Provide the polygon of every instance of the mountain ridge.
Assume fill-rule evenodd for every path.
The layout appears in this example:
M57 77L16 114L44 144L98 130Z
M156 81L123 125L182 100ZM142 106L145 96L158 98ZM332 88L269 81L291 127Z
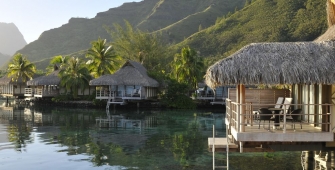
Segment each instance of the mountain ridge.
M143 31L156 32L160 32L169 43L174 44L172 49L177 53L183 46L189 46L200 52L202 56L209 57L214 57L213 61L219 58L225 57L246 45L253 42L296 41L312 40L321 34L326 29L325 4L322 0L236 0L210 0L206 1L196 0L183 1L171 0L145 0L140 2L126 3L116 8L112 8L107 11L98 13L93 19L79 18L71 18L68 23L56 28L43 32L39 39L27 45L22 49L18 51L27 56L30 61L39 63L37 69L44 69L51 57L58 55L66 55L80 53L81 57L83 51L90 47L90 42L99 38L105 38L109 41L112 41L110 36L104 28L104 26L112 28L114 23L124 25L124 19L137 28Z
M126 3L116 8L112 8L107 11L98 13L93 19L77 18L71 18L68 23L64 24L60 27L49 30L42 33L39 39L27 45L22 49L19 52L27 56L30 61L35 62L58 55L65 55L84 50L90 47L90 42L99 38L104 38L111 41L111 37L104 28L104 26L111 27L116 23L124 26L124 20L144 31L148 30L155 31L168 26L186 18L196 12L201 12L205 10L214 3L221 4L224 0L211 0L207 2L196 0L191 0L191 2L172 0L143 0L145 1L138 2ZM172 34L179 36L176 40L168 36L165 38L170 38L172 42L180 41L198 30L199 24L196 23L196 28L191 33L187 32L182 32L179 34ZM216 16L215 19L211 19L210 21L202 21L204 26L210 25L215 23ZM227 13L235 8L235 5L234 8L225 8L228 10L222 11L218 10L221 14L217 14L215 15L220 16ZM245 0L227 0L235 3L242 2ZM179 10L174 9L177 5ZM169 29L164 30L167 34ZM150 27L150 25L155 25L155 27ZM190 22L191 26L195 23ZM40 67L37 69L45 69Z

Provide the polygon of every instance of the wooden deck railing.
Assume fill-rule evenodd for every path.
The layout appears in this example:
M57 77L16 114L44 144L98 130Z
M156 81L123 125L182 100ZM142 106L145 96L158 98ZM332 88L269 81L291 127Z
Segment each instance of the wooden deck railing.
M55 96L59 94L59 90L55 90L39 89L35 89L34 96L46 97L51 96Z
M234 102L233 103L230 99L226 99L226 119L228 122L230 127L234 127L238 132L246 132L245 129L246 126L253 126L255 123L255 121L259 115L258 111L252 108L259 108L260 105L264 108L264 105L271 107L277 104L259 104L248 103L242 104ZM322 107L322 114L318 113L312 113L308 112L308 113L303 112L302 114L298 114L300 118L305 117L305 119L302 119L301 122L303 124L310 125L319 126L320 132L332 132L331 117L331 109L332 104L291 104L287 105L281 104L285 107L296 107L301 108L313 106L317 106ZM283 117L282 122L283 129L283 133L286 133L286 127L287 123L286 121L286 117L288 113L284 112L279 116ZM316 115L322 117L318 122L314 122L314 120L310 120L310 116L316 116ZM285 108L282 110L286 110Z
M33 96L33 89L31 88L25 88L25 92L24 95L27 96Z
M109 90L103 91L97 90L96 93L96 98L104 99L108 99L110 94L111 96L109 97L114 98L128 98L126 99L131 98L142 98L142 95L140 93L136 94L132 92L131 92L127 94L126 95L126 91L122 90L123 91L111 91L111 94Z

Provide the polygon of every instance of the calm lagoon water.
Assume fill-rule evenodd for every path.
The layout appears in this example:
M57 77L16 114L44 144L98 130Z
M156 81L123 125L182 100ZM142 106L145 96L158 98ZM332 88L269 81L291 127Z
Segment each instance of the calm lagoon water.
M60 169L83 170L87 169L120 170L173 170L190 169L203 170L212 169L212 153L208 152L207 145L207 138L212 136L212 125L215 124L218 137L225 136L225 126L223 120L223 110L158 110L126 109L112 110L108 113L115 121L108 127L100 128L96 119L108 117L105 109L75 109L39 106L23 106L13 105L6 107L3 103L0 109L0 169L20 170L24 169L45 170ZM301 162L301 152L274 152L272 153L230 153L230 170L250 170L287 169L291 170L302 169ZM217 153L216 158L216 165L226 165L226 153Z

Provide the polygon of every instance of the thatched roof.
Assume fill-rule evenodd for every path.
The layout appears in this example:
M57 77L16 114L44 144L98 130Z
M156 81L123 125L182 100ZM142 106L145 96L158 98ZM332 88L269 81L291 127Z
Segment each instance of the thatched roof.
M18 79L18 81L17 82L13 81L12 81L11 77L9 77L6 75L0 78L0 85L15 84L13 85L26 84L21 80L23 79Z
M212 88L222 85L229 85L244 84L248 85L267 84L335 84L335 42L331 41L326 42L295 42L273 43L254 43L244 47L229 57L218 62L208 68L205 78L206 78L206 83Z
M104 75L96 79L91 80L89 84L94 86L105 85L136 85L154 87L158 87L159 83L158 82L147 75L147 71L140 63L132 61L127 61L118 71L113 74Z
M329 27L327 31L316 39L315 41L334 41L335 39L335 25L334 25L330 27Z
M335 0L327 0L327 14L328 26L330 27L335 24Z
M12 78L10 78L6 75L0 78L0 85L6 85L12 82L11 79Z
M49 74L50 75L42 76L38 77L33 79L29 81L27 81L27 85L30 86L47 85L59 85L60 83L60 77L59 79L58 74L60 70L55 70L55 71Z

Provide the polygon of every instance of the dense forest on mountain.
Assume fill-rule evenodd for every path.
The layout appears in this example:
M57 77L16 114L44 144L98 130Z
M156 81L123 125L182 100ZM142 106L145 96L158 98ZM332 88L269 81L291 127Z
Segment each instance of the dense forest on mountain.
M327 29L326 14L326 0L255 0L251 3L246 3L246 6L241 10L218 19L215 25L205 30L199 32L191 36L184 41L176 45L176 46L180 48L187 45L197 48L201 52L203 56L213 56L226 57L247 44L258 42L284 42L307 41L311 41L318 37Z
M203 28L214 24L217 17L222 16L234 10L236 6L243 6L244 0L213 0L205 1L193 0L189 1L167 0L145 0L141 2L126 3L118 8L113 8L105 12L98 13L96 17L91 19L81 18L71 18L68 23L58 28L46 31L39 37L39 39L29 44L19 52L27 56L30 61L35 62L48 58L49 61L51 57L58 55L65 55L74 53L78 51L85 50L90 47L90 42L99 38L105 38L111 41L111 37L107 32L105 27L113 27L113 23L124 24L125 19L135 27L145 31L156 31L163 28L168 27L178 22L185 21L172 27L180 31L184 29L185 25L196 29L193 30L189 29L183 33L174 33L179 36L185 38L198 31L199 25L200 22ZM202 19L198 18L187 18L188 16L195 15L200 15L197 13L206 13ZM213 4L217 4L216 11L207 9ZM172 42L176 42L175 40L171 40ZM37 67L41 69L45 68Z
M44 32L39 39L29 44L22 49L18 51L24 55L31 61L35 63L38 69L44 70L53 56L60 55L72 55L83 57L86 51L90 46L90 42L101 38L105 38L109 41L113 41L105 28L107 27L112 28L115 23L122 25L127 21L135 28L152 33L160 33L169 46L172 60L174 53L180 52L181 48L189 46L199 52L201 56L207 58L207 64L210 64L224 57L228 56L242 47L250 43L256 42L303 41L312 41L324 32L327 28L326 17L326 0L210 0L206 1L198 0L181 1L175 0L145 0L141 2L127 3L117 8L113 8L105 12L98 13L96 17L91 19L81 18L71 18L68 23L60 27Z

